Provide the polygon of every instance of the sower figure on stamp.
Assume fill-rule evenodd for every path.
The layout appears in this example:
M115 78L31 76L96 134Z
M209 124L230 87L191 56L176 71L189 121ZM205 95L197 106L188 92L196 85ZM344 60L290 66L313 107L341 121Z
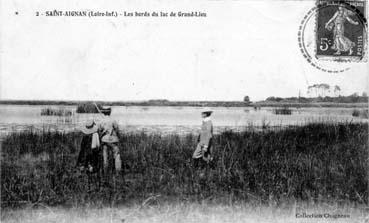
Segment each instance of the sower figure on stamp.
M197 168L201 167L201 169L208 165L212 160L213 159L212 154L212 149L213 129L213 125L210 117L213 111L207 108L208 109L203 109L202 113L201 114L203 119L200 133L197 146L193 154L194 167Z
M89 120L81 130L83 134L83 135L81 143L79 155L77 161L77 167L82 171L86 171L89 173L95 173L98 171L100 142L98 132L98 128L93 120Z
M113 152L115 170L118 175L120 173L122 168L120 152L118 145L119 140L118 137L118 126L116 122L110 116L110 111L107 112L103 111L101 112L104 114L104 118L102 121L100 125L101 134L101 138L103 150L103 163L104 173L107 173L108 167L108 159L109 151Z
M329 21L325 24L325 28L331 31L332 31L333 28L333 33L334 43L332 47L333 50L336 50L335 55L340 55L342 51L343 52L349 52L349 55L352 55L353 51L354 46L355 48L355 43L351 41L348 37L345 36L345 25L346 21L354 25L358 25L359 23L351 18L349 17L354 15L354 13L347 9L341 4L338 8L338 10Z

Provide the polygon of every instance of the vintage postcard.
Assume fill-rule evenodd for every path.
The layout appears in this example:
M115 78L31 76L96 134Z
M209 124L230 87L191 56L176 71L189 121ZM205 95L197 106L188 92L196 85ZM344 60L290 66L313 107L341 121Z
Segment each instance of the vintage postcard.
M369 157L368 96L369 88L367 0L222 0L80 1L0 0L0 188L1 222L121 222L257 222L284 223L347 222L369 223Z

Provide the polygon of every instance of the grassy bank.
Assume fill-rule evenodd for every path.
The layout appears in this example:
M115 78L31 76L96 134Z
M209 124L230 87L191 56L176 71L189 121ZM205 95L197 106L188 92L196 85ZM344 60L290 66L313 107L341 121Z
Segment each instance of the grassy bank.
M248 132L225 132L215 136L214 144L215 168L209 171L206 178L199 178L191 164L191 156L196 143L196 135L177 136L179 135L120 134L120 146L125 172L125 179L112 182L112 177L104 185L88 179L85 175L76 171L75 163L81 137L80 133L34 132L12 133L4 139L2 147L1 178L1 207L18 206L25 204L37 204L75 206L85 205L100 206L113 203L117 204L156 196L194 201L201 200L213 200L218 203L253 202L276 205L292 201L354 203L363 203L368 201L367 151L368 133L368 124L311 124L300 127L292 127L278 131Z

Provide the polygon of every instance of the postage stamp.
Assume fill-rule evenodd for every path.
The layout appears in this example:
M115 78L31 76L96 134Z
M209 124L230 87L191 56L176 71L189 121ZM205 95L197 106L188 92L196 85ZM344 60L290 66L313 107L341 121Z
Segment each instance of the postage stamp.
M357 61L363 58L365 27L365 1L360 0L340 1L335 1L319 0L318 5L316 30L316 57L321 58L334 59L341 58L339 59L355 60Z
M317 0L315 7L309 10L302 20L299 28L298 39L300 50L309 64L322 71L332 73L338 73L346 71L356 64L350 62L366 62L367 39L366 0L347 0L343 1L323 0Z

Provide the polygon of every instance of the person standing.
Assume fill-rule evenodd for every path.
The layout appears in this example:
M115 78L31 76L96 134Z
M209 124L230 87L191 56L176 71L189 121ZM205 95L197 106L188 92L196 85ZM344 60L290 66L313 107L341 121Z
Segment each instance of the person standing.
M103 110L104 118L101 123L100 126L101 134L101 138L103 150L103 165L104 171L106 174L108 167L108 150L112 150L114 158L115 171L118 173L120 172L122 168L120 152L118 145L119 140L118 137L118 133L119 131L117 122L110 117L110 111L108 112L104 112Z
M210 117L213 112L211 109L207 108L203 109L201 113L202 117L202 123L201 130L200 134L198 138L198 143L192 157L194 161L194 165L196 168L200 166L201 168L204 164L208 164L213 159L212 156L212 149L213 129L213 125Z
M79 155L77 161L77 168L78 166L81 171L87 170L89 173L93 173L97 172L98 168L99 154L100 142L98 132L98 128L94 121L93 120L89 120L81 130L83 134L82 140L81 143Z

